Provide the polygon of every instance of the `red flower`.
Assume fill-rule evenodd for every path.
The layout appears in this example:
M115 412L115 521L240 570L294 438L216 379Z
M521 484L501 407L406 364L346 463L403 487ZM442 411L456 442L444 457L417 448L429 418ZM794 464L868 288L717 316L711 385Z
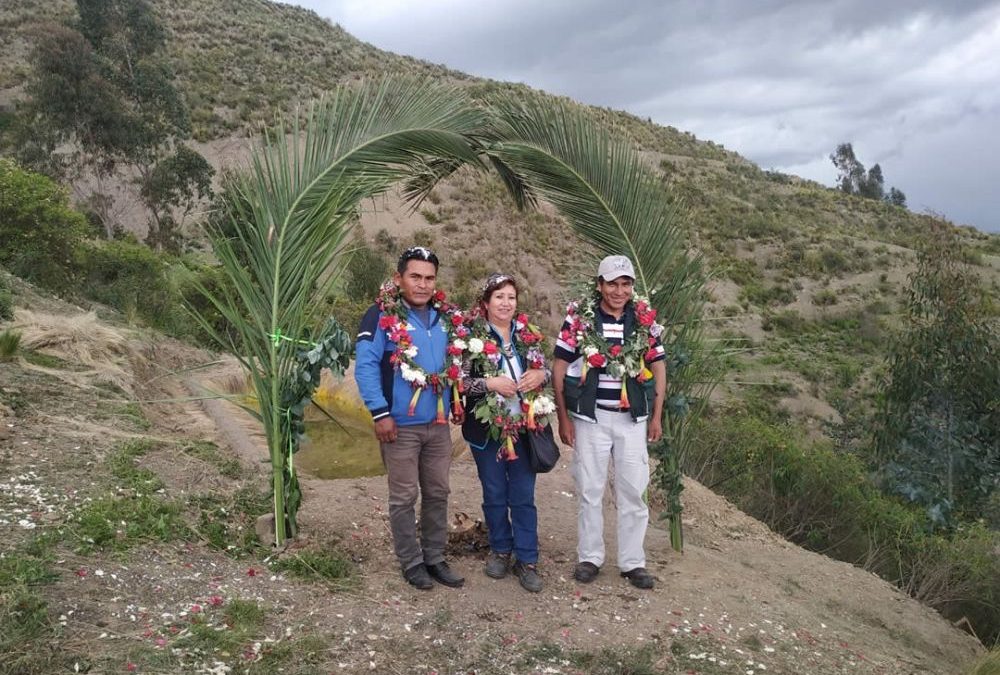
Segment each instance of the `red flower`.
M588 357L587 361L591 366L596 367L603 367L606 363L606 359L601 353L597 353Z
M517 315L516 320L519 323L525 326L529 325L528 324L528 317L525 313L521 313Z
M654 348L652 348L645 353L644 358L648 363L658 357L658 351Z
M460 375L460 368L456 365L453 364L448 368L447 373L447 377L452 380L457 380Z
M457 313L451 315L451 322L454 327L457 327L463 324L464 320L464 317Z
M258 573L256 569L252 567L247 569L247 573L246 573L248 577L253 577L257 575Z
M199 613L203 610L202 609L201 605L197 604L193 604L191 607L190 611L193 613Z
M462 349L458 348L453 344L448 346L447 351L448 355L453 356L460 356L462 353Z
M136 664L131 662L127 662L126 667L127 671L130 672L135 672L137 668Z
M209 597L207 601L210 606L215 607L222 606L220 605L224 604L224 599L220 596L214 595Z
M618 357L621 353L622 349L622 345L615 344L610 347L609 352L612 357Z
M485 341L483 351L485 354L490 355L498 353L498 347L494 342L490 341Z
M655 310L643 314L639 314L638 317L639 322L642 326L649 327L655 322L656 314Z
M648 337L648 342L649 346L653 347L656 346L657 340L656 342L656 338L652 337Z
M384 330L387 330L391 328L395 325L396 319L393 315L383 315L379 320L379 327Z
M436 290L433 296L433 300L436 302L442 302L445 300L446 296L443 290Z

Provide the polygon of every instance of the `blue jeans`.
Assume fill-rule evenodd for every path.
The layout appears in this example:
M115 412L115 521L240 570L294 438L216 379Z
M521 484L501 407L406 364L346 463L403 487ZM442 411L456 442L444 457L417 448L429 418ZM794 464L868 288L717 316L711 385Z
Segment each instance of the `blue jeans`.
M513 552L516 559L527 564L535 564L538 559L537 513L534 501L534 495L536 474L532 471L522 441L515 444L517 459L512 461L497 458L499 443L491 439L483 450L471 449L477 465L478 474L483 490L483 511L488 533L488 540L493 552L502 554Z

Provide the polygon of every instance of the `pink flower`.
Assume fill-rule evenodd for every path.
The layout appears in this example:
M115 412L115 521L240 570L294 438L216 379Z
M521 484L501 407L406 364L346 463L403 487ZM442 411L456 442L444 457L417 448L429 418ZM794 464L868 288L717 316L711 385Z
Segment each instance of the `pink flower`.
M193 604L191 607L190 611L193 613L200 613L202 610L202 606L199 604Z
M248 569L246 573L248 577L255 577L258 573L256 569L252 567Z
M213 595L208 598L208 604L213 607L218 607L224 604L224 600L221 596L217 595Z

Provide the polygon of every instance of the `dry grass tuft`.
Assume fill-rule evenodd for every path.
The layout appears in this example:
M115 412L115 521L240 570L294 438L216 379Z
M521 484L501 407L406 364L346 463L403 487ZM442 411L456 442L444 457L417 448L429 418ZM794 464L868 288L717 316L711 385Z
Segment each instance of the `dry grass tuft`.
M131 395L133 391L133 378L126 359L132 354L128 333L101 323L93 312L73 315L62 315L39 313L20 309L15 316L14 327L22 333L21 349L34 351L58 358L68 363L87 369L82 371L69 371L28 364L24 366L41 371L73 384L83 386L105 384L112 385Z

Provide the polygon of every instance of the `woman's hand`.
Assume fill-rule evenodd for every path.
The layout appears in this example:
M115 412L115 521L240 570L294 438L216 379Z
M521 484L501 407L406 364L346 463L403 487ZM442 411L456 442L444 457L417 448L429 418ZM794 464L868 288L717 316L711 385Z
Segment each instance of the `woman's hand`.
M499 394L505 397L516 396L518 389L518 385L511 378L504 376L487 378L486 382L488 390Z
M517 386L517 390L523 393L532 391L540 387L544 384L546 375L545 371L541 369L528 369L522 376Z

